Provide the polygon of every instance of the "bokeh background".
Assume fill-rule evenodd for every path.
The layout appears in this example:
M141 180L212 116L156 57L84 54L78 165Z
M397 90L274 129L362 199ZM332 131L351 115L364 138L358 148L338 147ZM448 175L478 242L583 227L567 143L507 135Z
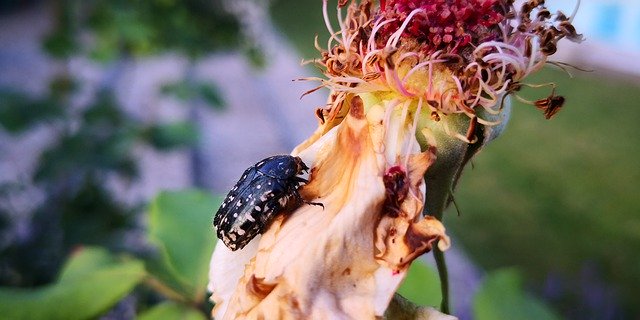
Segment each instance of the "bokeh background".
M318 0L256 0L42 1L0 1L0 286L35 288L55 282L66 258L79 246L95 245L138 257L155 254L145 235L148 224L148 204L162 190L205 189L208 194L225 195L246 167L267 156L290 151L315 129L314 109L325 103L326 91L299 98L315 84L292 80L316 74L317 70L299 65L301 60L319 56L313 45L314 36L327 37ZM549 67L528 80L532 83L555 82L567 101L561 113L547 121L536 109L516 103L506 133L482 151L464 174L455 196L461 214L449 209L444 219L453 236L454 249L449 255L455 313L463 319L482 318L475 296L487 276L506 267L518 272L528 293L544 303L557 319L636 319L640 317L640 188L640 107L640 2L583 0L574 24L587 40L581 44L562 43L553 59L577 66L566 71ZM143 305L152 305L162 298L146 296L127 300L102 318L129 319ZM574 1L548 0L549 8L573 12ZM523 97L536 95L524 90Z

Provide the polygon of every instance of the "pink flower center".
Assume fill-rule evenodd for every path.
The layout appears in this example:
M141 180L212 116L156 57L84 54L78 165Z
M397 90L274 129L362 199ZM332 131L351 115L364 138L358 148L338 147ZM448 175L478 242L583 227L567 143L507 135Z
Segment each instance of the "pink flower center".
M500 0L389 0L381 2L381 14L388 20L395 19L380 31L381 38L379 41L383 42L404 23L412 11L420 10L411 17L403 32L402 37L415 39L418 43L422 44L428 53L443 50L448 53L456 54L475 43L481 43L485 41L500 40L501 34L499 24L505 20L504 10L505 6Z

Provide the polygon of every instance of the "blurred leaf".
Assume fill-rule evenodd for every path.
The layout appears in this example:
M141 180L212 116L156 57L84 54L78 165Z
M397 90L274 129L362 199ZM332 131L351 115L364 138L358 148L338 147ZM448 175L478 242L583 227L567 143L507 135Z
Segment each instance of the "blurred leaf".
M2 247L0 251L0 285L27 287L35 287L52 283L57 279L65 258L62 242L61 229L57 220L57 214L47 210L42 206L34 210L26 221L17 221L14 213L0 210L0 214L9 222L8 229L0 230L1 237L8 241ZM29 225L29 232L22 232L19 224ZM51 207L51 203L46 203L47 208ZM5 201L11 198L4 198L0 202Z
M145 14L140 8L132 7L125 10L121 10L115 11L115 25L117 28L118 33L122 38L122 42L128 45L129 49L137 49L144 48L153 34L152 26L148 25L142 20L142 16Z
M29 129L40 122L60 117L64 114L62 108L55 100L43 99L34 99L23 93L8 89L0 89L0 124L8 131L15 134L23 132Z
M161 91L164 94L171 95L180 100L187 101L197 99L203 100L206 104L214 109L222 109L225 103L218 89L213 84L205 82L197 82L193 83L186 81L177 82L166 84L162 86Z
M124 113L117 105L112 92L102 91L97 94L96 100L82 113L82 120L78 129L64 134L58 141L42 153L35 176L36 181L49 181L61 179L67 180L71 177L95 177L110 171L127 178L135 177L137 173L137 168L132 150L138 138L136 128L139 124Z
M430 266L419 260L417 260L412 263L407 276L397 292L407 299L421 306L438 306L441 301L440 281L437 272Z
M68 283L68 281L72 281L86 276L91 273L105 266L117 263L114 258L107 250L97 247L81 247L78 252L73 253L70 258L66 263L59 277L58 283Z
M134 209L118 202L106 188L102 182L90 179L81 184L77 192L67 195L60 209L62 216L61 224L64 229L64 242L66 248L72 248L80 244L105 246L115 250L122 249L123 242L118 232L132 228L135 224Z
M544 304L525 292L522 287L522 278L519 272L515 269L503 269L491 273L486 276L484 282L479 290L476 294L474 301L474 309L475 319L480 320L507 319L531 320L560 319L555 313Z
M76 33L77 29L76 22L76 18L78 6L72 1L55 1L53 6L56 24L54 30L51 34L47 35L43 42L43 49L53 57L61 59L70 57L79 50L79 45L76 38Z
M205 320L209 318L206 317L199 311L197 309L191 308L185 305L172 302L164 302L148 310L141 314L136 318L139 320L173 320L177 319L184 320Z
M147 141L155 148L159 150L169 150L174 148L192 146L198 141L198 133L195 127L190 122L175 122L168 124L159 124L150 126L143 135L144 135Z
M185 81L179 81L174 83L164 84L161 88L161 93L168 95L172 95L177 99L185 101L193 98L195 94L192 87Z
M443 314L434 308L426 306L418 305L400 295L397 292L393 297L385 311L383 319L388 320L449 320L453 317Z
M197 190L189 190L174 192L163 192L153 200L150 207L149 238L160 250L163 260L151 266L150 272L162 279L171 280L168 284L174 289L188 296L194 301L200 303L204 298L210 257L216 240L212 225L212 214L218 207L222 199Z
M137 170L132 151L135 136L126 132L114 132L99 126L93 128L85 127L76 133L71 135L62 137L59 141L44 152L40 158L34 179L39 182L44 181L64 180L73 177L93 178L110 171L127 178L135 177Z
M220 93L216 87L211 84L202 82L198 85L198 89L199 97L204 101L211 107L214 109L220 109L224 106L224 102L222 98Z
M47 38L44 43L45 50L54 57L67 58L83 49L90 53L91 57L99 61L110 61L123 54L145 55L169 51L179 51L193 60L216 51L237 48L243 39L238 17L225 10L220 1L187 0L181 1L116 1L106 0L84 1L63 0L56 2L55 11L56 22L54 31ZM87 32L91 35L90 40L83 48L80 44L79 35Z
M319 36L319 43L326 43L329 33L326 28L322 16L319 12L321 8L321 2L313 0L307 0L303 1L297 0L274 0L271 6L269 7L272 19L277 28L294 44L304 59L313 59L318 58L320 54L313 44L313 40L315 36ZM328 11L329 17L336 17L336 0L332 4L328 5Z
M117 34L105 32L96 38L93 47L89 53L89 57L97 62L106 63L116 60L119 56L120 51L119 48L119 44Z
M237 47L240 34L240 25L236 17L226 12L219 1L186 0L182 1L120 1L98 0L85 7L87 19L86 25L93 33L95 37L93 52L94 57L102 59L114 56L108 52L109 48L119 51L138 55L155 53L165 51L180 51L193 59L217 50Z
M71 257L57 283L44 287L33 289L7 288L0 288L0 315L6 319L19 320L23 319L28 320L68 320L93 318L106 311L131 291L142 279L145 275L143 264L137 260L118 261L105 250L98 248L84 248Z
M68 75L64 74L59 76L58 76L51 80L49 84L49 89L53 98L58 99L64 99L68 98L70 94L78 88L77 81Z
M102 131L106 130L110 132L125 126L134 125L138 124L128 115L122 109L117 102L114 92L107 90L101 90L97 95L95 100L83 113L83 119L87 122L82 124L86 125L90 129L96 126L101 127L96 130L98 131Z
M71 34L65 30L58 30L48 36L47 36L43 43L43 49L52 56L56 58L65 58L70 56L77 51L78 47L73 34Z
M89 56L93 59L100 62L108 62L117 58L122 48L120 41L120 36L118 33L118 27L117 22L114 16L114 10L119 10L126 9L125 3L119 2L95 1L87 12L88 17L86 26L94 32L94 36L88 48Z
M250 47L244 49L244 53L247 58L253 67L257 68L258 69L263 69L266 67L267 63L267 59L262 49L259 47L255 45L248 46Z

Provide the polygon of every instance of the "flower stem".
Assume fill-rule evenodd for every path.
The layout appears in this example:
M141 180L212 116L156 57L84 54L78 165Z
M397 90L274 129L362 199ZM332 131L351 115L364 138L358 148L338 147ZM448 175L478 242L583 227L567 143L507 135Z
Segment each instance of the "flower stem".
M433 251L434 256L440 280L442 297L440 311L447 314L450 314L449 297L449 291L448 272L445 259L444 252L439 249L436 245Z

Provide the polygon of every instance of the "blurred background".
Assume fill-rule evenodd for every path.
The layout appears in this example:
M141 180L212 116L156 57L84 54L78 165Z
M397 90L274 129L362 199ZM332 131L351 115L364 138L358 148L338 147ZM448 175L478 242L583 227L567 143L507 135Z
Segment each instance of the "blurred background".
M53 284L69 255L78 246L94 245L141 257L155 254L145 235L148 224L148 205L162 190L204 189L210 194L225 195L246 167L271 154L287 153L316 129L314 110L325 103L326 91L299 98L316 84L291 80L316 74L317 70L299 65L301 60L318 57L313 45L314 36L327 37L318 0L151 0L147 1L1 0L0 5L0 286L34 288ZM551 318L582 319L640 319L640 211L640 164L640 107L640 3L634 0L601 1L583 0L574 24L587 40L579 45L562 42L552 59L576 65L567 72L549 67L528 80L532 83L555 82L567 101L562 111L550 122L532 108L516 104L506 134L487 147L467 169L455 195L461 214L451 209L445 216L445 223L452 232L455 250L448 253L453 289L454 313L462 319L483 319L478 294L489 275L499 270L516 270L528 295L542 302ZM102 318L129 319L143 303L152 304L157 300L126 300L125 312L112 311ZM574 1L548 0L548 7L572 13Z

